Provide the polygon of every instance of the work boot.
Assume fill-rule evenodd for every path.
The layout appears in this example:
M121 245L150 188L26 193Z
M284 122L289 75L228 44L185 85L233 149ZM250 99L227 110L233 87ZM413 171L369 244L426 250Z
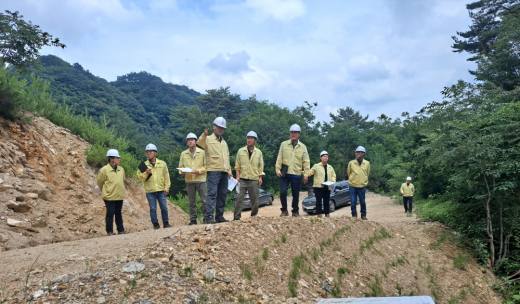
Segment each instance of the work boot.
M367 219L366 215L362 215L361 218L363 220L367 220Z
M357 218L357 214L352 214L352 218Z
M287 210L283 210L285 211L282 211L280 216L283 217L288 216L289 215Z
M197 225L197 221L195 220L191 220L189 223L189 225Z
M217 220L216 219L216 223L224 223L228 222L228 220L224 218L222 218Z
M168 222L163 224L163 228L168 228L172 227Z
M293 217L299 217L299 212L297 211L293 211L292 214Z
M125 231L121 231L117 233L121 235L122 234L126 234L126 232Z
M160 229L160 225L158 223L154 223L153 226L153 228L157 230L158 229Z

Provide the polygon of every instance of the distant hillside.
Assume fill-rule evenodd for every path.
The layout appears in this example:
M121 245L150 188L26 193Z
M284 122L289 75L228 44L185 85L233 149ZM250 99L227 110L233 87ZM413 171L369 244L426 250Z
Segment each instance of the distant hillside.
M109 82L104 79L94 75L77 63L71 65L58 57L50 55L39 58L41 66L35 69L35 73L42 78L49 81L56 101L69 106L75 114L85 114L114 128L119 134L132 139L132 142L139 146L151 140L159 138L159 134L163 132L169 122L170 111L175 107L181 105L193 105L199 93L184 86L169 84L164 82L158 77L145 72L133 73L118 77L116 82Z
M181 105L191 105L195 104L195 99L201 94L185 86L177 85L163 82L160 78L146 72L141 72L137 73L130 73L126 75L118 77L116 81L109 83L124 93L138 101L146 111L152 116L157 119L161 126L165 126L170 122L169 115L172 108Z

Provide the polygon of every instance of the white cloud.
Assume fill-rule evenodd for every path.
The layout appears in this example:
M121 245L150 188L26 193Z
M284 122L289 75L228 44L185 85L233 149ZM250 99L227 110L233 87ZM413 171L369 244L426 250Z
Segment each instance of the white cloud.
M305 14L305 6L302 0L246 0L246 5L251 8L259 12L259 13L280 21L289 21L302 16Z
M219 54L208 62L208 67L214 70L219 71L225 73L230 73L235 74L245 72L251 70L249 63L250 57L248 53L244 51L233 53L224 54Z

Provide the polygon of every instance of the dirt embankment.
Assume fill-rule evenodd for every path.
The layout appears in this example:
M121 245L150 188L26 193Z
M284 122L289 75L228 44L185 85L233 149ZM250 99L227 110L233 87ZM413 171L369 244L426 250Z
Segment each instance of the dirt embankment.
M89 146L87 142L71 133L66 129L56 126L46 119L34 117L31 123L15 123L0 119L0 250L4 250L64 241L96 237L105 235L104 222L105 207L95 182L95 171L87 164L85 153ZM123 210L126 229L130 232L138 231L150 228L148 206L141 186L131 181L127 185L128 193ZM176 209L170 212L172 224L184 224L184 214Z

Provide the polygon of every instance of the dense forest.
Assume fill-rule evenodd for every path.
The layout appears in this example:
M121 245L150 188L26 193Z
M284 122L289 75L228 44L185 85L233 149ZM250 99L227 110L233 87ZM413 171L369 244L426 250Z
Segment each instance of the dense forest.
M337 101L345 106L331 115L328 122L318 121L313 113L319 103L306 101L293 109L283 108L270 101L258 99L254 96L243 98L228 88L211 89L201 94L186 87L165 83L158 77L145 72L125 74L112 83L96 77L77 64L71 65L54 56L43 56L27 65L25 61L13 61L2 52L3 62L0 90L3 116L16 117L16 104L7 100L25 100L23 108L38 112L38 106L28 106L31 100L47 91L45 98L53 102L53 106L72 117L68 124L73 127L77 121L84 121L100 132L85 135L94 145L88 158L92 165L102 165L105 148L116 146L124 151L131 169L142 155L142 147L149 141L158 144L160 156L174 169L184 145L184 136L189 132L201 133L216 116L223 116L229 121L225 136L233 155L244 143L246 131L255 130L259 135L259 146L263 150L266 166L266 187L276 191L278 182L274 174L274 163L279 143L287 138L289 125L296 122L302 126L302 140L308 147L312 162L317 162L320 149L328 150L339 177L344 178L345 166L357 144L368 148L367 157L373 165L369 189L395 195L406 175L412 176L418 192L418 213L420 217L445 223L460 233L462 239L479 260L504 279L496 287L512 303L520 303L520 0L480 0L467 5L472 22L467 31L456 33L453 37L453 51L469 54L478 67L470 72L476 79L470 83L461 81L442 89L443 99L425 105L417 114L404 113L397 119L382 114L373 120L346 105L354 101ZM173 183L172 194L181 194L184 184L172 169ZM14 98L13 82L19 85L18 91L30 92ZM61 45L47 37L42 45ZM96 134L106 134L110 139L100 140ZM13 18L12 14L3 14L3 18Z

